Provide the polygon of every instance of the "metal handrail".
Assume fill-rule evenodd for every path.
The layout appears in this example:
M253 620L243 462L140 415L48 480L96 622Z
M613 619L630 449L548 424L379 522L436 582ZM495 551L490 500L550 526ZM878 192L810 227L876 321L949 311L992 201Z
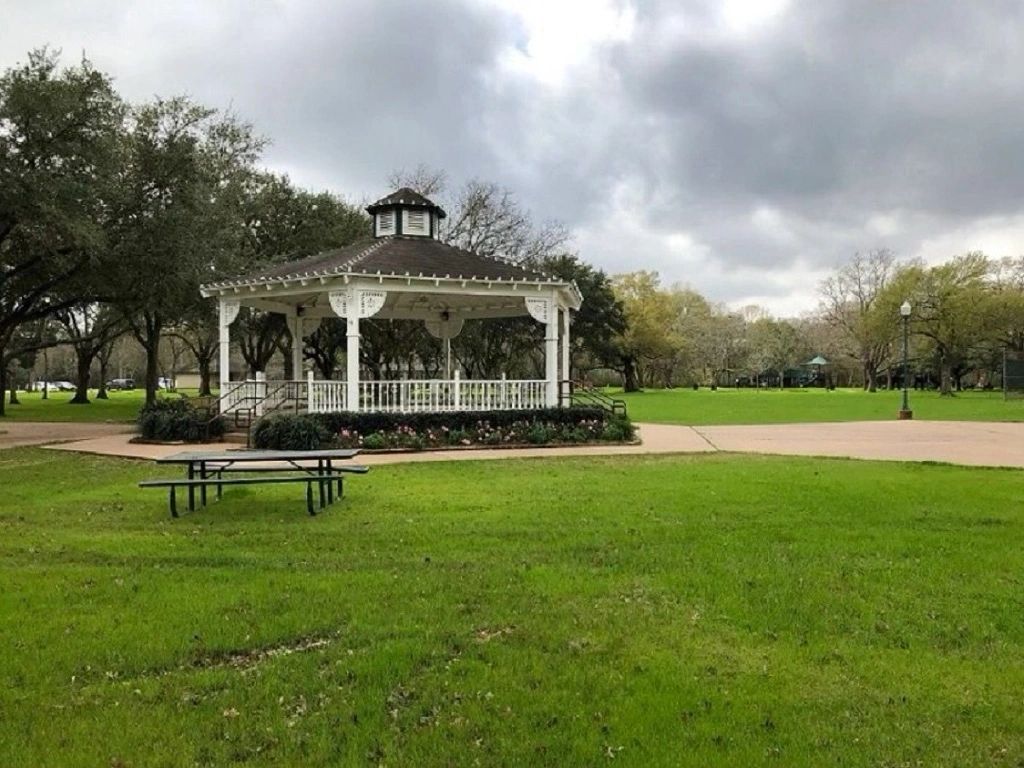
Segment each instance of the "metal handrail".
M577 381L567 380L560 382L560 387L568 388L568 397L570 404L580 401L584 404L594 405L613 415L627 415L627 407L625 401L610 396L594 388Z

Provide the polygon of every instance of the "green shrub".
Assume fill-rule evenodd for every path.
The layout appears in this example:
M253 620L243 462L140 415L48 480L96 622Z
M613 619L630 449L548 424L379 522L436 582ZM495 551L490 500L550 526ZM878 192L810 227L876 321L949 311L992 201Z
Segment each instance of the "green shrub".
M383 449L387 447L387 441L384 435L378 432L366 436L363 441L363 446L368 449L375 450Z
M538 445L550 442L551 436L551 432L545 424L538 421L530 426L526 434L527 442Z
M289 450L315 450L331 442L332 436L320 422L311 414L269 414L259 419L253 427L251 438L254 447L264 449Z
M614 442L624 442L633 440L635 437L635 427L626 416L616 415L610 418L604 425L601 436L603 440Z
M159 399L141 409L137 420L140 436L149 440L200 442L216 439L222 436L226 430L225 421L220 416L210 418L206 412L198 410L184 398L178 399Z

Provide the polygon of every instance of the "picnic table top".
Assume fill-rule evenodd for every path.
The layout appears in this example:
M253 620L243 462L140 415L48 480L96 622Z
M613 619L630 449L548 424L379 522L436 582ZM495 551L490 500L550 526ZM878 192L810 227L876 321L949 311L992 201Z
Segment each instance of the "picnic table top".
M211 452L191 451L181 452L155 459L157 463L193 464L200 462L232 462L291 461L330 459L328 460L349 459L360 453L359 449L337 449L302 451L270 450L255 450L248 449Z

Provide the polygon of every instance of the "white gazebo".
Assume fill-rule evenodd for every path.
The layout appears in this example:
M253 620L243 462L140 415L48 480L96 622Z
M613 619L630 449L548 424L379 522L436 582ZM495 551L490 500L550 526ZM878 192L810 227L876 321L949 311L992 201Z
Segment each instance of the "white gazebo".
M514 409L558 406L561 382L569 379L570 310L578 310L583 299L575 283L558 280L501 259L487 257L443 243L439 238L439 223L447 215L437 204L405 187L369 206L375 236L348 246L269 268L254 275L202 285L204 297L217 297L219 304L221 412L248 410L256 415L285 405L314 412L341 411L391 411L398 412ZM269 382L261 372L253 380L231 381L229 371L230 327L242 306L285 315L292 336L293 372L302 372L302 337L312 334L326 316L345 318L347 333L345 381L316 380L311 371L303 379ZM451 366L450 340L460 334L466 320L502 318L528 315L545 326L545 379L466 380ZM360 321L369 318L417 320L445 344L445 379L368 380L360 376Z

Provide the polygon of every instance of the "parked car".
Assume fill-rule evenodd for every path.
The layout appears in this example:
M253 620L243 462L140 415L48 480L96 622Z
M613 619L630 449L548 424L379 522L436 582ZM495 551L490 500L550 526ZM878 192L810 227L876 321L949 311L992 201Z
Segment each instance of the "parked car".
M109 390L131 390L135 389L135 384L133 379L129 378L119 378L111 380L106 383L106 388Z

